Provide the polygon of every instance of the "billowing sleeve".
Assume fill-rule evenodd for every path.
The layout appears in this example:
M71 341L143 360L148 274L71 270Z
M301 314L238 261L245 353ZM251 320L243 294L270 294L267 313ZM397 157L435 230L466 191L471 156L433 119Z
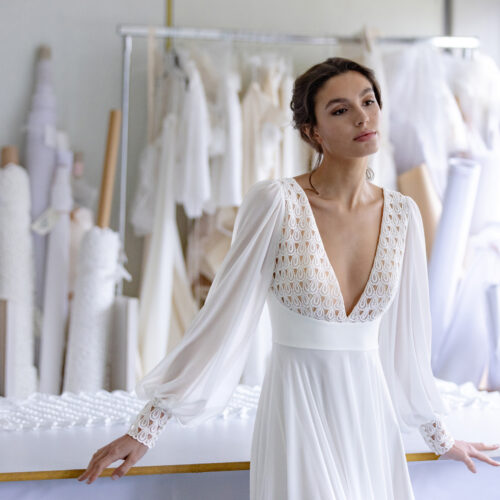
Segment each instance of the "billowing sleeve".
M454 441L441 418L447 411L436 385L431 367L431 323L426 254L424 231L420 211L412 198L406 196L408 207L408 224L399 287L391 304L382 319L380 329L380 354L383 368L401 430L406 431L413 427L418 427L425 441L433 452L440 455L447 452L453 445Z
M174 418L183 425L194 425L221 412L225 407L238 383L246 361L251 338L258 323L272 278L277 247L281 233L285 207L283 199L281 180L267 180L256 183L247 193L238 212L231 247L213 281L204 305L194 318L180 343L149 373L137 384L136 391L140 398L149 400L127 433L149 447L153 447L159 433L170 418Z

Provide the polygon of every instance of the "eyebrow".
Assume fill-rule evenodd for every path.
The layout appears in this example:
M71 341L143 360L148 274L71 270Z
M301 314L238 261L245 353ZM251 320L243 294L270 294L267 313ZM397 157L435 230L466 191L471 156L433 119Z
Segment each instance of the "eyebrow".
M332 99L326 104L325 109L326 109L331 105L337 103L348 103L349 101L348 99L344 98L334 98L336 99ZM374 92L373 88L371 87L367 87L358 95L363 98L366 94Z

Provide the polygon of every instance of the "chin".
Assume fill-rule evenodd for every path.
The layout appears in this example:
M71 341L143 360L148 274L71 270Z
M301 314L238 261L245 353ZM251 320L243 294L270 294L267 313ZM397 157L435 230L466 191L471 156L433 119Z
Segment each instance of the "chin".
M362 158L367 157L373 155L378 152L379 148L378 145L371 145L370 147L362 148L361 152L359 149L350 156L353 158Z

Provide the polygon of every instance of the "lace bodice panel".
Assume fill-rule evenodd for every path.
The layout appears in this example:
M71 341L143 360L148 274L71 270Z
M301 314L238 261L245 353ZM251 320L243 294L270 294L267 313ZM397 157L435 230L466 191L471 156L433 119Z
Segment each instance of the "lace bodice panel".
M271 289L281 302L295 312L320 320L360 322L372 320L385 310L398 284L405 245L405 238L408 221L408 203L404 195L396 191L384 189L384 204L380 235L373 265L369 279L361 296L351 313L347 315L339 284L325 250L312 210L305 192L293 178L282 179L286 209L286 215L283 221L281 242L279 242Z

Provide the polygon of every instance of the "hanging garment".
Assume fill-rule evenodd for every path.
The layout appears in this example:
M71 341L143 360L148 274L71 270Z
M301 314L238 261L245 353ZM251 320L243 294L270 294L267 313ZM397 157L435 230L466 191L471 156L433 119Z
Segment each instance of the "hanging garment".
M387 86L387 94L391 96L390 136L394 149L394 158L404 158L404 164L411 168L426 162L438 197L442 200L446 186L448 167L447 161L450 152L463 150L467 146L465 126L456 101L446 80L445 67L441 54L428 43L418 43L407 49L384 55L384 63ZM398 163L398 174L403 171Z
M148 101L153 99L160 111L148 115L148 130L153 130L154 139L147 138L148 143L141 153L139 161L139 177L131 208L130 220L136 236L146 236L151 234L153 225L157 180L159 176L158 163L160 159L162 145L161 140L161 127L158 133L156 122L158 116L163 111L162 120L171 114L178 117L182 108L185 92L185 74L175 65L175 55L171 52L167 52L165 62L166 74L160 78L155 87L159 87L153 96L148 96ZM159 63L155 62L154 68L158 67Z
M280 158L280 151L282 136L282 129L287 123L287 116L280 107L278 90L280 82L271 68L267 77L263 76L264 84L254 80L250 85L242 101L243 139L243 173L242 188L244 195L254 183L263 180L281 177L282 164Z
M211 132L207 102L202 82L198 71L193 61L188 59L182 64L188 75L188 82L179 119L176 143L177 156L176 193L176 201L184 206L185 211L188 217L193 218L200 217L203 211L203 206L210 198L211 192L209 156L209 151Z
M161 155L156 202L154 213L152 236L141 287L139 315L139 345L143 370L147 373L166 355L169 341L169 328L172 303L173 281L173 267L175 247L175 241L178 237L175 215L175 187L174 183L175 173L175 139L176 121L175 116L171 115L164 120L161 141Z
M431 449L442 454L454 443L437 413L445 411L430 368L430 320L424 238L421 218L415 202L397 192L384 188L384 207L380 234L374 262L367 285L353 310L347 315L339 284L327 255L306 194L294 178L257 183L247 194L239 211L232 247L215 279L203 309L198 313L179 346L137 385L137 394L150 399L128 433L150 447L171 416L183 424L196 424L221 412L240 379L251 337L267 297L273 328L273 348L257 410L251 454L250 495L252 500L340 499L345 500L413 499L400 430L417 425Z
M207 100L211 129L209 150L210 162L210 177L211 193L210 200L204 205L204 211L213 214L218 207L225 207L240 206L242 197L241 189L242 175L242 125L241 106L238 93L241 87L241 79L238 73L232 69L232 53L231 48L224 44L202 48L198 46L190 52L190 56L195 63L200 75Z
M215 207L223 207L240 206L242 199L242 113L238 94L241 84L239 75L234 72L226 72L219 85L218 94L219 105L223 120L224 148L222 153L211 159L211 185L212 189L211 202Z

